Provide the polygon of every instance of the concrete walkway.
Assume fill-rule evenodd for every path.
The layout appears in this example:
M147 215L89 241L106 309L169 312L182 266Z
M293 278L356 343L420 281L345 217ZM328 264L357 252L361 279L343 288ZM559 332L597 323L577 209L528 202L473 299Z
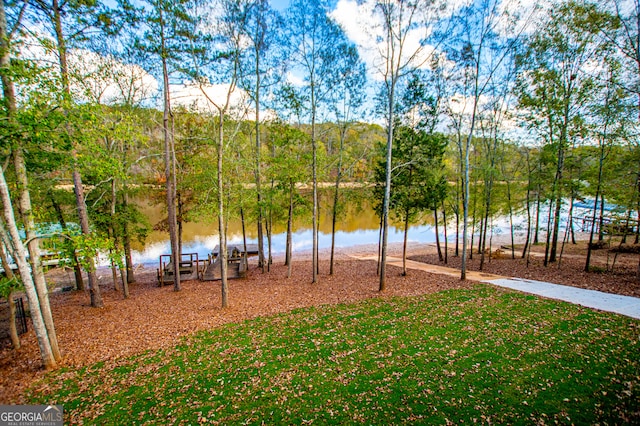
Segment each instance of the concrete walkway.
M467 279L504 287L553 299L560 300L599 310L616 313L634 318L640 319L640 298L613 294L567 286L532 280L506 277L475 271L467 271ZM407 260L406 264L407 268L456 277L460 277L460 271L456 269ZM402 259L395 257L387 257L387 264L402 268ZM377 261L377 256L353 256L359 259Z

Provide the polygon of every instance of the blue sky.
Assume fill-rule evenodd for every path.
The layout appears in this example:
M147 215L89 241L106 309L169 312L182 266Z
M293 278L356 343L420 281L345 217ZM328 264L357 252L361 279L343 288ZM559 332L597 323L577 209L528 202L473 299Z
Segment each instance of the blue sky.
M289 5L290 1L291 0L270 0L270 2L273 8L277 10L282 11Z

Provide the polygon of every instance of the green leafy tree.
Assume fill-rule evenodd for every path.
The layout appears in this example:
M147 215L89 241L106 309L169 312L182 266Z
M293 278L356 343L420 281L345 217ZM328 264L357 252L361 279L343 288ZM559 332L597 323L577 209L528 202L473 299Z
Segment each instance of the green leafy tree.
M366 73L365 64L361 61L355 45L343 44L338 48L346 50L337 56L338 61L335 65L341 75L334 87L334 95L333 106L338 132L339 143L335 170L335 183L332 210L330 272L332 276L334 272L335 237L338 214L340 206L340 185L342 181L345 167L345 146L348 130L354 126L354 121L360 117L365 99L365 95L362 89L366 82Z
M5 222L11 237L9 238L3 228L3 242L6 248L12 248L11 253L16 264L33 311L34 323L44 365L48 368L54 368L62 357L60 351L48 297L48 291L40 258L40 247L35 231L35 222L31 202L24 152L24 142L18 135L22 132L14 132L19 128L17 118L18 113L15 84L15 69L11 63L11 58L15 33L9 29L5 4L0 5L0 77L3 88L3 114L6 119L9 132L8 137L17 179L18 193L18 205L26 235L30 266L27 266L27 256L24 245L17 231L17 225L13 210L13 206L3 169L0 173L0 188ZM18 29L26 4L18 3L20 10L12 25Z
M595 175L595 182L591 181L590 187L596 188L593 193L594 201L593 212L589 234L589 241L585 264L585 271L589 272L594 239L594 234L599 203L601 209L604 208L605 199L605 186L604 182L607 172L612 169L609 165L609 158L615 145L618 145L620 140L626 136L630 121L628 103L627 97L629 93L620 89L619 79L620 75L619 63L611 59L606 59L605 62L608 78L599 79L597 101L591 105L590 130L597 142L597 171ZM601 223L600 229L602 234L603 227ZM604 213L600 210L601 218Z
M399 125L395 126L393 168L390 207L392 212L401 220L404 226L403 261L403 275L407 274L406 263L407 240L409 226L423 211L436 209L445 197L446 193L446 183L442 160L448 141L447 136L437 133L429 133L424 129Z
M294 0L287 11L286 36L289 41L288 54L292 69L300 72L303 77L302 96L297 98L304 101L300 104L310 125L310 133L312 157L311 172L313 205L312 218L312 282L316 284L319 267L318 260L318 217L319 211L318 188L318 174L319 169L317 124L322 108L330 105L334 87L340 80L340 70L336 65L340 56L348 52L348 41L343 31L329 15L329 3L325 0Z
M462 187L463 221L461 279L466 279L466 270L469 240L468 225L471 199L470 188L472 178L470 156L480 117L482 100L488 95L490 87L503 84L500 80L505 61L520 42L521 36L528 24L528 19L519 20L517 14L512 13L515 2L503 2L495 0L483 0L465 5L453 16L451 34L448 38L451 56L457 64L457 70L460 75L459 83L462 99L457 99L463 108L457 115L456 127L462 179ZM474 225L476 218L472 216ZM501 35L501 30L507 33Z
M264 221L262 185L262 155L263 147L262 138L264 133L261 129L263 119L262 112L266 99L285 73L286 60L282 57L285 49L279 49L281 40L280 29L284 27L281 16L272 8L267 0L243 0L232 3L236 9L235 18L235 23L242 37L248 42L241 51L238 84L249 96L253 105L255 148L255 156L254 177L256 185L257 211L258 262L264 273L265 266L263 225Z
M63 136L69 139L71 155L73 160L72 172L78 217L83 234L89 239L91 232L90 224L85 197L85 191L79 166L79 151L83 137L76 132L86 123L78 123L84 118L81 114L75 117L73 93L71 83L71 72L69 62L69 50L74 47L86 47L89 39L97 33L106 29L106 34L110 29L111 21L111 12L101 1L79 2L61 2L57 0L38 0L33 2L33 12L32 19L46 29L51 39L45 37L41 39L43 46L48 47L53 39L52 49L58 60L58 71L60 83L60 103L66 117ZM88 271L88 284L92 307L103 307L103 302L94 268L90 267Z
M394 127L396 123L396 96L399 82L409 75L417 68L431 61L433 51L429 52L426 41L433 30L440 11L440 3L433 1L423 1L386 0L377 2L374 11L375 35L378 58L377 74L382 78L382 100L386 130L386 166L381 211L382 222L380 276L379 291L384 291L386 284L386 261L389 213L391 194L392 166L392 156L394 136ZM410 45L410 38L418 36L422 42L415 45Z
M588 31L588 16L583 6L574 2L567 2L553 8L548 19L528 40L526 49L518 61L523 72L519 73L518 94L520 107L528 112L527 120L531 129L537 131L547 147L555 151L553 161L555 168L553 180L549 184L552 193L553 215L550 215L545 254L545 264L556 261L562 203L566 193L565 161L572 139L584 132L584 106L592 99L594 86L594 77L584 72L589 62L597 60L597 54L600 48L593 32Z
M277 121L269 124L270 143L273 153L268 164L268 176L274 184L273 191L277 193L277 197L281 202L282 210L286 211L286 224L287 222L285 257L285 263L288 267L288 277L291 277L292 267L293 225L294 217L308 207L305 198L301 196L296 187L296 183L308 181L309 171L307 167L311 154L307 148L309 144L309 136L301 130L281 122Z
M134 38L137 49L147 54L150 60L148 64L152 67L159 65L162 78L163 108L163 119L164 169L167 202L168 224L170 240L173 271L174 291L181 291L178 259L181 255L177 229L176 196L176 162L170 87L170 76L172 72L183 68L182 62L186 59L186 55L191 49L191 38L194 20L188 12L191 5L189 0L174 1L158 0L148 0L134 4L126 0L121 0L120 5L120 11L126 16L131 32L136 34Z

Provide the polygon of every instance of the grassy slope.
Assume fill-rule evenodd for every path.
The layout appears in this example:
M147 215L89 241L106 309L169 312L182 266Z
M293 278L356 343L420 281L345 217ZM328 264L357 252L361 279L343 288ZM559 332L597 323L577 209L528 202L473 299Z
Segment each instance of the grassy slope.
M318 423L444 423L448 421L519 423L640 423L640 321L526 295L479 286L473 290L449 291L424 297L371 300L351 305L325 306L225 326L193 337L174 349L100 364L84 369L53 372L32 394L33 402L64 404L66 421L105 424L201 422L295 424L311 421Z

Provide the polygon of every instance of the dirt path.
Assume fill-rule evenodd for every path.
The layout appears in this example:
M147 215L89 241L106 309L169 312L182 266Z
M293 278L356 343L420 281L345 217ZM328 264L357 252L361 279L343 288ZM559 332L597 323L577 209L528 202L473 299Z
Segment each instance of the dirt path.
M509 277L474 271L468 271L466 275L468 280L477 281L512 289L549 298L576 304L591 308L609 312L617 313L634 318L640 319L640 298L600 292L600 291L585 289L533 280L524 280L519 278ZM406 268L416 270L453 277L460 277L460 271L452 268L423 263L410 260L406 260ZM403 269L403 258L387 257L387 264ZM377 257L353 256L360 260L376 260Z

